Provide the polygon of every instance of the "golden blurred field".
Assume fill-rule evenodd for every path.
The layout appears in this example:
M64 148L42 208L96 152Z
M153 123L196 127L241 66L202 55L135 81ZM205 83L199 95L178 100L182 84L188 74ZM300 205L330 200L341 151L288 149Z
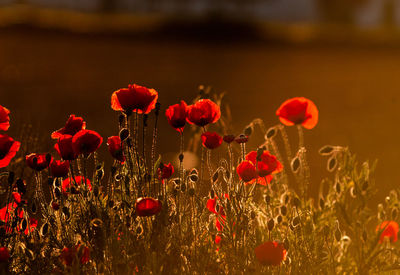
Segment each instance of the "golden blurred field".
M216 90L229 92L227 98L233 112L235 134L239 134L245 125L256 117L263 118L269 127L278 123L275 113L281 102L290 97L303 96L312 99L320 109L320 122L315 129L306 132L306 141L310 146L313 170L324 171L326 161L316 153L321 146L328 144L348 146L363 159L378 159L377 182L382 188L381 195L399 184L400 176L397 172L400 134L399 126L400 49L395 38L390 45L386 45L387 34L378 34L379 45L365 44L362 39L355 43L346 43L346 37L352 37L351 33L344 34L337 30L336 36L343 38L340 43L296 43L278 42L267 39L255 39L245 31L238 32L238 37L212 34L209 38L205 32L199 38L192 34L189 39L184 35L160 31L145 35L109 32L72 32L68 30L44 29L23 25L0 28L0 86L1 104L12 110L12 125L11 132L25 121L32 122L41 133L47 133L62 126L70 112L85 117L89 128L96 130L105 137L117 134L117 114L110 109L110 96L113 91L134 82L159 90L159 100L164 108L183 99L189 102L196 96L198 84L212 85ZM164 153L178 149L178 140L174 138L174 132L163 117L160 127L160 151ZM309 29L299 29L288 40L301 40L310 34ZM326 173L312 175L314 187Z

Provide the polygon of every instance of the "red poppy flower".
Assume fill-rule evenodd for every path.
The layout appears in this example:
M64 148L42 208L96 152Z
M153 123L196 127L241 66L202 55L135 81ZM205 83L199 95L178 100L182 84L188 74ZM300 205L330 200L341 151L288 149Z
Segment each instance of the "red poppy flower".
M79 154L83 154L86 158L87 157L92 153L96 151L99 148L103 141L102 137L96 132L91 130L81 130L73 136L72 141L72 147L75 153L79 155Z
M26 164L32 169L37 171L41 171L47 168L51 162L52 161L52 157L48 160L46 156L48 154L41 154L33 153L31 154L26 156Z
M236 170L241 180L242 180L247 183L254 179L258 177L258 175L255 165L250 161L247 160L243 161L238 165Z
M209 99L202 99L192 105L188 106L188 109L187 120L190 124L194 124L200 127L203 127L208 124L217 122L221 116L220 107Z
M290 126L297 124L301 124L305 129L311 129L315 127L318 121L318 110L315 104L310 100L303 97L296 97L285 101L279 108L276 112L276 115L279 116L280 121L285 125Z
M218 213L217 213L216 208L218 198L216 195L216 197L209 199L208 200L206 206L209 211L215 214L217 214L221 215L224 219L226 217L222 206L220 205L218 205ZM229 195L228 194L224 194L224 197L227 199L229 199Z
M62 190L65 195L68 195L70 191L70 189L73 185L75 188L79 188L80 185L85 182L83 176L75 176L75 180L75 181L73 179L71 178L67 178L63 180L62 185ZM92 187L89 179L86 179L86 185L88 189L88 190L92 190ZM75 182L76 180L77 187L76 185L75 187ZM79 190L77 190L75 191L79 193Z
M180 104L171 105L166 111L166 116L169 124L175 129L180 132L182 132L184 128L186 121L188 110L187 104L182 100Z
M235 138L235 142L239 144L245 143L248 142L248 138L249 140L248 136L247 136L243 134L239 135L239 136Z
M143 217L151 216L155 215L160 212L162 207L162 203L158 200L153 198L147 197L145 198L141 198L137 199L136 204L136 212L138 216Z
M14 216L15 212L15 209L19 206L14 202L12 202L0 209L0 220L6 223L7 223L10 217ZM18 208L17 214L19 218L23 218L23 210L20 208Z
M37 220L33 218L29 218L28 226L27 227L24 232L25 235L27 235L32 232L37 228L38 222ZM20 231L20 228L19 229Z
M20 142L14 140L10 137L7 135L0 135L0 168L2 168L8 166L11 160L16 154L18 151L20 147Z
M10 258L9 249L6 247L0 247L0 262L3 263L8 262L9 258Z
M257 163L258 168L257 171L259 176L262 177L272 177L271 175L275 173L281 172L283 168L282 164L277 160L276 156L270 154L269 151L264 151L260 156L260 160L257 162L257 153L256 151L252 151L246 155L245 159L250 161L253 163Z
M383 242L385 237L389 237L391 242L396 242L398 239L399 226L397 222L393 221L383 221L378 227L377 225L376 231L382 231L381 233L379 242L381 243Z
M125 162L125 157L123 153L122 144L121 140L119 136L113 136L108 138L107 143L109 151L113 158L114 158L123 163Z
M224 142L228 143L229 144L235 140L235 136L233 135L225 135L223 138Z
M147 88L134 84L127 87L129 88L123 88L116 91L112 94L111 101L111 106L113 110L119 111L123 111L127 113L134 111L140 114L142 113L146 114L155 108L156 103L158 98L158 93L156 90Z
M86 264L90 259L90 252L89 248L85 246L80 247L82 246L79 244L74 247L70 248L66 247L62 249L60 256L61 259L63 263L67 266L72 266L74 262L74 261L78 257L80 264ZM79 253L82 255L77 255L75 254Z
M21 194L20 194L17 192L13 192L12 194L14 201L16 204L20 204L21 202Z
M57 139L64 135L69 135L73 136L74 135L81 130L86 128L86 123L83 119L82 117L77 117L73 114L71 114L64 127L58 130L53 132L51 136L53 139Z
M218 147L222 144L222 137L215 132L204 132L201 136L201 138L203 146L209 149L214 149Z
M10 111L6 108L0 105L0 130L7 131L9 129L10 125L9 121L10 121L9 115Z
M160 180L162 180L170 178L174 172L174 168L172 164L170 163L166 164L168 165L163 164L162 167L162 169L159 168L158 171Z
M78 155L73 149L72 142L73 136L71 135L64 135L60 137L58 141L55 145L54 147L60 156L63 160L67 160L71 161L77 159Z
M63 177L67 176L69 171L70 163L68 160L64 161L58 160L54 160L50 165L50 171L52 176L55 177Z
M285 260L286 256L286 251L283 245L277 242L273 241L268 241L260 245L255 248L255 255L257 259L261 264L268 265L272 265L276 266L280 265L283 260Z

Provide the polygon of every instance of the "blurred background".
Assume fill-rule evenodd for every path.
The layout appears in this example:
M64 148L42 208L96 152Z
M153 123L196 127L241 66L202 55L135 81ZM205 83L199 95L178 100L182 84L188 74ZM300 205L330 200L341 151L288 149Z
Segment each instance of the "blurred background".
M39 133L47 133L42 140L51 148L50 132L62 127L71 113L84 117L88 128L98 131L104 138L118 133L117 113L110 109L110 96L114 90L136 83L158 90L163 113L168 106L183 99L189 102L197 95L199 84L210 85L218 92L227 92L226 101L231 107L233 121L232 132L238 135L253 118L262 118L268 127L278 123L275 111L283 101L291 97L304 96L314 101L320 110L320 121L316 128L305 133L312 166L312 188L316 190L321 179L329 174L325 172L326 160L317 154L318 149L326 144L347 146L362 159L378 160L376 179L380 190L378 196L382 196L400 183L400 175L396 171L400 153L399 102L400 72L400 0L105 0L0 0L0 104L10 109L12 122L10 133L16 133L18 126L26 122L32 123ZM165 154L179 149L178 136L162 116L159 128L161 134L157 152ZM295 129L288 129L295 142L297 137ZM105 143L101 154L107 155Z

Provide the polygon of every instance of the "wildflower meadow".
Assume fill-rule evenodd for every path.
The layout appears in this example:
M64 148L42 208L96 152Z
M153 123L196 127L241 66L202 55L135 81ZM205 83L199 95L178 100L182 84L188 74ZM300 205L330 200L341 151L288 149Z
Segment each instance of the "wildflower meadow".
M119 114L115 136L103 137L77 114L70 114L66 122L63 117L59 118L62 128L46 134L53 139L54 148L42 148L23 136L10 137L7 132L13 125L13 111L0 105L0 274L378 274L396 274L400 268L399 229L399 189L392 190L382 202L373 200L376 189L374 177L375 162L361 161L345 146L326 145L319 150L321 167L330 171L330 177L318 179L320 194L314 195L310 190L312 172L308 163L307 133L318 124L319 108L311 99L296 97L278 103L270 115L276 117L276 125L267 125L260 119L249 122L240 133L230 133L220 95L203 89L191 104L177 98L174 106L163 106L158 100L159 91L133 84L110 93L111 101L104 104ZM176 130L176 143L169 145L176 150L177 164L166 163L157 145L160 134L157 127L162 123L167 123ZM197 154L199 162L189 169L185 163L190 156L184 148L188 141L201 147ZM248 141L261 132L263 143L253 148ZM100 146L108 146L109 156L97 153ZM105 157L113 160L111 167L105 164Z

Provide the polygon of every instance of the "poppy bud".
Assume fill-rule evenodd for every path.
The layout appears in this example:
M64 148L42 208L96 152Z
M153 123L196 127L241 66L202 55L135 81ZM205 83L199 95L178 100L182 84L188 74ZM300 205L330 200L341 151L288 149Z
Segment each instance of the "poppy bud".
M277 218L277 223L281 223L283 219L283 218L280 214Z
M184 156L185 155L181 154L179 156L179 161L182 162L184 158Z
M275 224L273 219L270 219L267 224L268 230L271 231L273 230Z
M266 203L269 204L271 199L272 198L268 195L266 195L265 198Z
M324 146L319 150L319 154L323 156L327 156L331 154L334 150L334 147L330 145L326 145Z
M297 227L300 223L300 218L301 217L297 216L292 220L292 223L293 227Z
M123 141L127 139L130 135L129 130L125 128L122 128L119 133L120 140Z
M276 135L276 131L277 132L275 127L272 127L268 129L266 134L265 137L266 139L270 139L274 137Z
M212 200L215 196L215 193L213 189L211 189L210 193L210 197Z
M244 133L245 136L250 136L252 134L253 130L254 129L250 126L249 126L245 128Z
M301 165L301 163L299 157L294 157L296 158L293 158L290 164L292 169L293 173L297 173L298 172Z
M255 211L251 211L250 216L250 217L253 221L256 217L256 215Z

